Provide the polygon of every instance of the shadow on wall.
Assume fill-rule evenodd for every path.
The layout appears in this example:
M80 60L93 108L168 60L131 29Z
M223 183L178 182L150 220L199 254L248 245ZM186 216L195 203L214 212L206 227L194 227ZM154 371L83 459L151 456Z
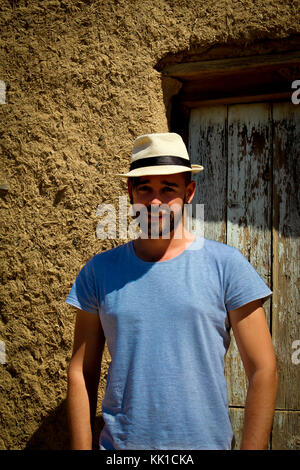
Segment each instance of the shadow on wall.
M44 419L39 428L32 436L28 442L25 449L28 450L70 450L67 413L66 400L65 400ZM102 416L97 416L95 422L93 437L93 450L99 450L99 437L104 424Z

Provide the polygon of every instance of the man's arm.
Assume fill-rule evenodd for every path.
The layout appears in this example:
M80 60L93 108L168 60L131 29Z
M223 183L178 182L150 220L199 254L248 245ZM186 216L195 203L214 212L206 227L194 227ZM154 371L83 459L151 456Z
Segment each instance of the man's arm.
M96 412L97 396L101 367L101 363L105 340L99 316L95 314L89 313L77 308L77 313L75 326L73 352L68 371L68 382L67 405L72 450L92 450L92 427Z
M260 300L251 302L240 308L229 312L229 318L246 373L249 382L245 407L243 437L242 439L241 450L262 450L266 448L272 426L277 390L277 384L278 380L277 375L276 360L271 337L265 317L265 313Z

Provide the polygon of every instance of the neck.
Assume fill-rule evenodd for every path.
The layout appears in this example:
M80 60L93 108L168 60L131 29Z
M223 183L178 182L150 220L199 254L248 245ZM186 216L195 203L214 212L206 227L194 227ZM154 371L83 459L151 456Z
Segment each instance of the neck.
M145 261L162 261L170 259L178 255L182 252L192 243L195 238L195 235L189 232L183 227L181 237L179 237L177 231L176 239L174 232L170 233L170 238L166 239L159 238L157 239L150 239L152 238L145 239L139 238L133 241L133 244L136 255Z

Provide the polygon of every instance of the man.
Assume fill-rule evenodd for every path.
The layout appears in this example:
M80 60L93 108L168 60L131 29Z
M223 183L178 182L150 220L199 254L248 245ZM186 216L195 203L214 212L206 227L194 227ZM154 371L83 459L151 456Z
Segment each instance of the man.
M102 410L105 423L100 439L100 449L231 449L233 436L229 418L226 385L224 374L224 357L229 345L231 327L235 336L249 382L246 402L242 449L264 449L267 444L272 424L277 385L276 361L262 303L272 293L238 249L191 234L183 222L184 205L192 201L195 191L195 183L189 176L202 170L200 165L191 165L186 148L180 136L173 133L144 135L135 140L130 171L122 176L127 177L130 201L139 208L141 232L138 238L93 257L81 270L66 301L77 308L73 354L68 371L68 407L72 449L92 449L92 424L95 413L102 353L106 339L111 358Z

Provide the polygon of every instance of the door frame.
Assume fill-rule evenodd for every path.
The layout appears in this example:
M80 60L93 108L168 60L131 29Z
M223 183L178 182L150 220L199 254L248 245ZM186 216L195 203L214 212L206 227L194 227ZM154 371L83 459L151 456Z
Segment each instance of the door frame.
M234 57L229 59L213 60L207 60L166 65L163 69L163 87L166 107L170 131L180 133L188 147L189 141L189 126L191 109L218 104L230 105L263 102L270 102L291 101L294 90L292 84L294 80L300 79L300 51L292 51L279 54L268 54L245 57ZM299 410L293 409L286 409L276 405L273 431L271 435L270 447L273 447L273 437L276 442L275 449L284 449L291 448L289 443L290 439L296 442L298 438L295 434L297 420L299 419ZM231 413L235 428L240 431L243 424L243 407L231 407ZM284 438L278 438L283 433Z
M229 104L280 101L290 100L294 91L292 84L294 80L300 79L300 47L298 50L272 54L253 55L245 57L235 57L217 60L204 60L193 62L185 62L174 64L166 63L162 70L162 84L170 131L179 133L187 145L188 141L188 129L189 115L192 108L218 104Z

